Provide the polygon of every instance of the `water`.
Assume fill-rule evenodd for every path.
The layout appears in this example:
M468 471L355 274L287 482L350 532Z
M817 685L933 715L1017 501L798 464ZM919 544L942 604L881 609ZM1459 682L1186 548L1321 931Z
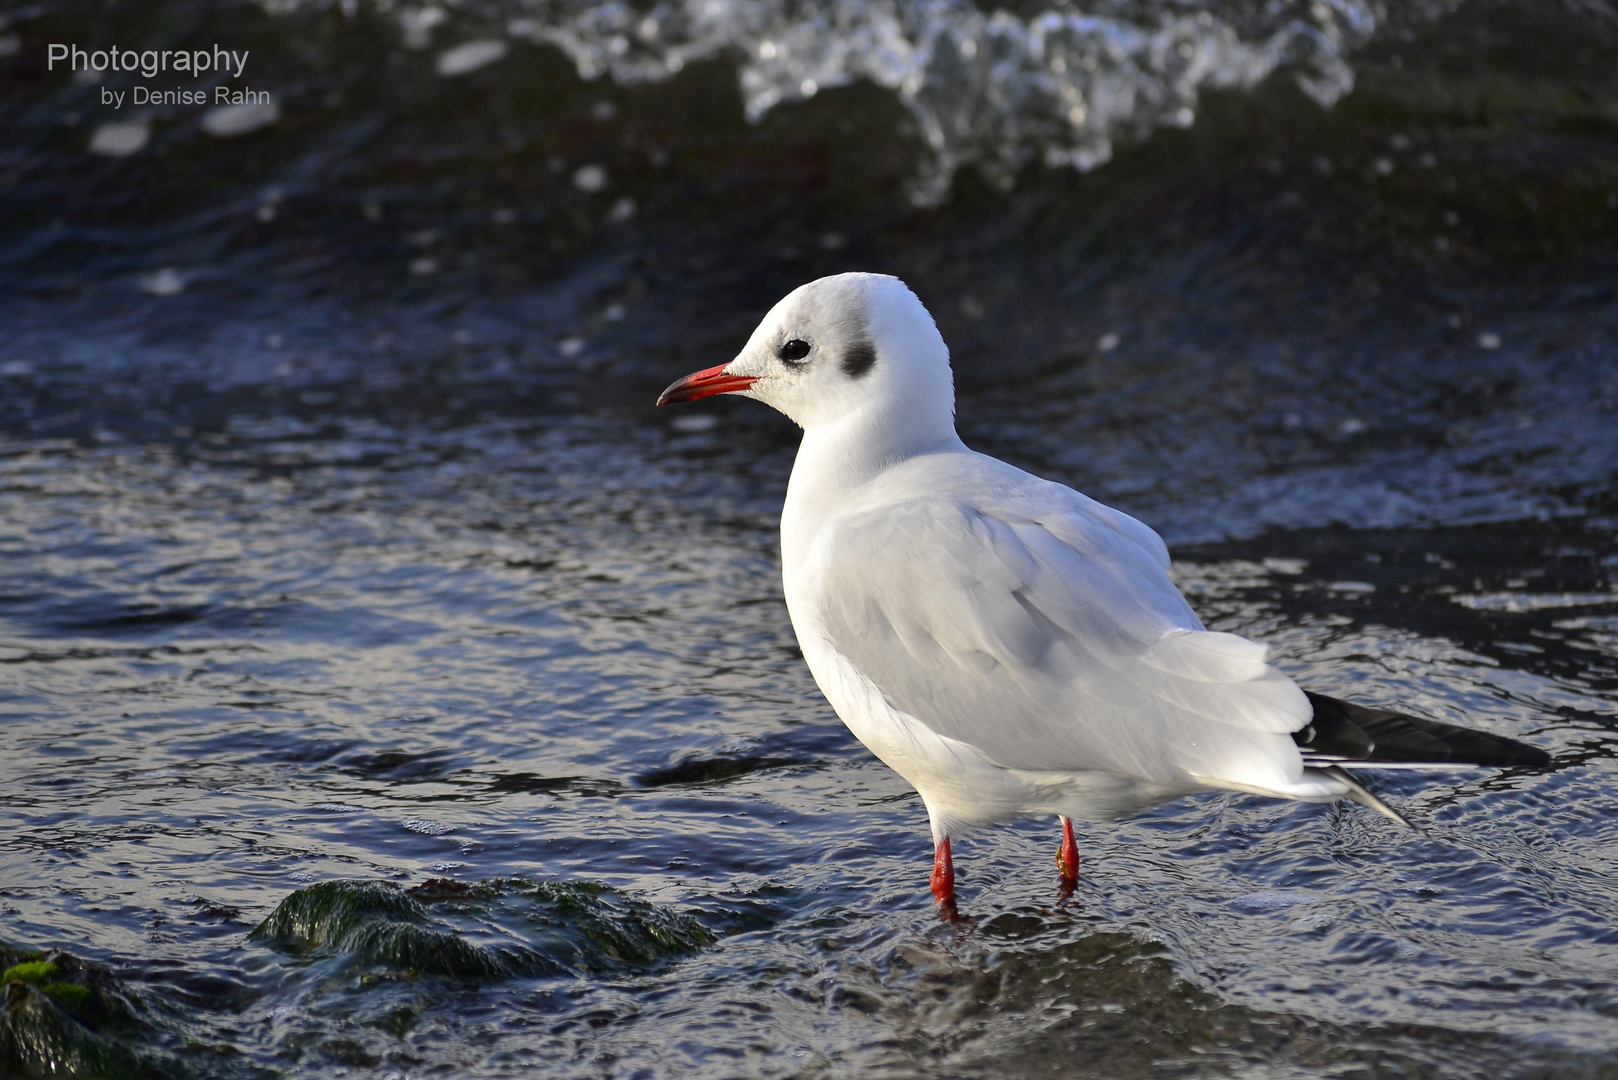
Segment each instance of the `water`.
M27 1076L46 1032L81 1074L582 1075L1604 1076L1618 1050L1617 939L1618 447L1618 101L1614 23L1597 7L1469 1L1457 7L879 4L39 7L6 13L5 99L16 121L0 141L0 747L0 960L56 949L57 974L9 985L4 1067ZM780 596L775 528L795 433L751 402L651 409L673 377L726 360L776 297L814 275L857 267L901 273L935 311L956 359L967 441L1141 515L1171 540L1180 583L1211 627L1257 636L1309 688L1504 732L1555 752L1551 770L1372 775L1375 788L1427 830L1413 834L1363 810L1206 795L1080 832L1081 884L1059 898L1052 821L969 836L957 852L963 920L940 923L925 885L931 843L921 802L840 727L804 670ZM251 48L247 82L275 92L277 119L233 139L209 135L202 107L109 116L89 84L44 69L47 42ZM116 121L146 132L122 157L96 131Z

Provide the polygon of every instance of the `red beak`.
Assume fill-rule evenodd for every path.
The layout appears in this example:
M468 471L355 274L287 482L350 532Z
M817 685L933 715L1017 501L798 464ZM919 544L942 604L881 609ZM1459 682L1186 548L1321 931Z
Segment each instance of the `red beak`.
M692 401L716 395L746 390L757 380L757 376L735 375L725 373L725 364L682 377L664 390L656 402L658 406L673 403Z

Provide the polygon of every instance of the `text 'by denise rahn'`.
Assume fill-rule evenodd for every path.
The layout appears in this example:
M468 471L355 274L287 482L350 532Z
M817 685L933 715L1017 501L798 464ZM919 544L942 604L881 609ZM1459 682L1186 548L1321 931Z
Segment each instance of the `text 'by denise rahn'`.
M56 63L64 63L71 71L129 72L152 78L162 73L183 73L197 75L216 73L228 78L241 78L249 56L248 50L237 52L216 45L211 49L183 50L127 50L116 47L87 50L77 45L51 44L47 48L47 68L54 71ZM269 92L225 87L157 89L137 85L126 90L102 88L101 103L119 109L126 103L133 105L236 105L269 103Z

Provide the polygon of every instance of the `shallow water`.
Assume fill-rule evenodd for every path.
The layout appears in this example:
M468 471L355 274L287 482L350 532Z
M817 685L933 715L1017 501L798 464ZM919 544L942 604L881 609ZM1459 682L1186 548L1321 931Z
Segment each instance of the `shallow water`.
M1188 84L1105 127L1049 128L1049 97L1018 98L1023 61L987 64L1043 17L942 5L827 5L830 24L972 39L990 82L943 144L924 137L944 98L880 74L923 53L823 53L839 36L785 8L622 56L665 65L585 77L630 7L457 8L415 49L404 9L184 5L98 14L67 4L8 16L21 41L4 94L27 121L7 136L0 244L0 746L0 944L102 964L143 1020L97 1029L162 1074L761 1076L1609 1075L1618 1046L1617 439L1618 112L1609 23L1591 8L1474 3L1452 11L1328 9L1341 35L1252 84L1215 65L1196 75L1102 47L1134 25L1201 49L1301 32L1271 9L1210 8L1207 23L1144 4L1093 11L1097 68L1039 90ZM968 442L1140 514L1174 545L1177 578L1209 625L1271 642L1278 663L1312 689L1511 734L1557 755L1547 771L1370 774L1375 788L1424 828L1414 833L1361 809L1205 795L1081 832L1082 881L1059 896L1053 823L1030 821L967 838L957 851L963 920L940 923L925 886L931 845L921 802L841 728L804 670L781 599L775 525L795 442L790 427L746 401L655 412L649 402L672 377L727 359L778 294L816 274L859 267L902 273L936 312L954 351ZM151 113L146 147L122 159L85 153L98 115L35 47L64 34L176 43L236 35L260 51L283 116L241 141L212 140L184 110ZM403 919L492 951L554 959L465 971L253 927L344 881L494 883L476 897L434 884ZM435 73L445 50L493 35L508 53L466 77ZM806 101L802 70L759 63L763 41L795 41L822 66ZM1330 70L1353 75L1329 113L1296 86ZM1099 141L1113 160L1081 174L1049 150ZM534 888L593 898L535 913ZM56 1016L14 981L14 1007Z

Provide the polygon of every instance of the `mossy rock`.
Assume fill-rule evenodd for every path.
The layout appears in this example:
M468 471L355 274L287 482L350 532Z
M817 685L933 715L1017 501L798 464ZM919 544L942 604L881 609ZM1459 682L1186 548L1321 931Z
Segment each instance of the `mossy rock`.
M465 940L436 922L427 909L397 885L374 881L331 881L300 890L287 897L250 936L292 953L339 952L407 974L433 974L468 979L492 979L511 973L510 965L499 954Z
M0 976L0 989L11 994L14 987L27 987L46 996L93 1029L135 1030L145 1026L137 999L119 980L103 967L60 951L44 953L23 951L0 945L0 964L6 965Z
M349 936L378 921L425 924L431 920L424 908L398 886L386 882L340 880L327 882L296 891L281 902L270 916L251 932L250 938L270 940L284 947L308 951L329 944L340 946Z
M346 957L402 977L431 975L476 981L598 971L616 965L650 963L693 951L712 941L714 936L691 916L638 900L600 884L535 882L515 878L469 884L435 878L411 890L379 881L331 881L289 895L252 934L253 938L300 957Z
M127 1044L142 1039L152 1030L141 1016L139 1000L104 968L61 952L31 953L0 945L0 1062L0 1075L30 1077L86 1077L107 1078L173 1076L177 1072L159 1057Z
M514 879L493 884L504 887L504 908L520 913L527 924L541 932L542 949L568 966L593 971L618 963L647 963L695 951L715 940L713 933L693 917L639 900L606 886L588 882L536 882Z
M0 984L14 982L41 983L58 973L60 967L52 961L43 959L25 961L12 966L0 974Z

